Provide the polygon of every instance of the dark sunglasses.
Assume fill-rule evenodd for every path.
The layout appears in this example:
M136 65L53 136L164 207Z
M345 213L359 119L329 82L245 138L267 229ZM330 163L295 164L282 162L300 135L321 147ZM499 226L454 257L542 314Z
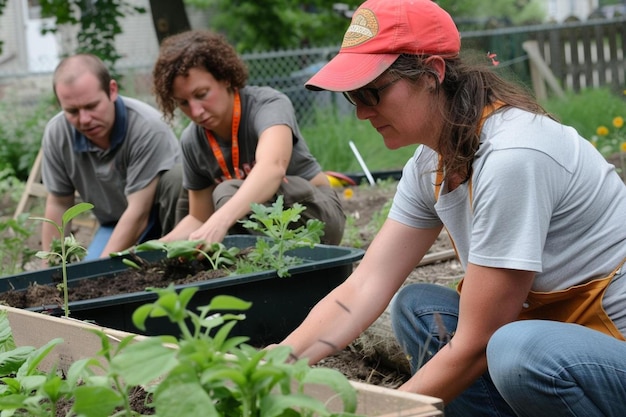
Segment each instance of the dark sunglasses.
M385 89L392 85L402 78L398 77L380 87L364 87L353 91L343 92L344 97L352 104L356 106L357 102L361 103L366 106L376 106L380 101L380 93Z

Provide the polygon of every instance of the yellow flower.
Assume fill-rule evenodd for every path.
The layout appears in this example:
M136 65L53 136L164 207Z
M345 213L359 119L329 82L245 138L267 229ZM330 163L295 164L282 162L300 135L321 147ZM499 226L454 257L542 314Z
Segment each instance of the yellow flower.
M345 199L351 199L353 196L353 192L352 188L345 188L343 194Z
M621 128L624 124L624 119L620 116L618 116L614 118L612 122L613 126L617 128Z
M621 153L622 152L626 152L626 142L622 142L620 146Z
M607 127L605 126L599 126L596 131L596 134L600 136L604 136L608 135L609 131Z

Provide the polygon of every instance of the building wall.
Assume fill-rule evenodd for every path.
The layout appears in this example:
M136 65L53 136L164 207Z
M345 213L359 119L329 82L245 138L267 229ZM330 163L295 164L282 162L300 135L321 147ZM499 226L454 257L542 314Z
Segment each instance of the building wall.
M571 17L575 17L582 21L586 20L591 13L599 7L599 0L544 0L548 6L546 7L548 18L546 20L556 22L562 22Z
M9 0L6 5L3 13L0 17L0 38L3 42L2 51L0 54L0 73L6 69L8 71L16 71L21 68L26 64L26 58L20 51L23 49L24 33L20 28L22 27L22 21L20 17L22 12L21 4L21 0Z

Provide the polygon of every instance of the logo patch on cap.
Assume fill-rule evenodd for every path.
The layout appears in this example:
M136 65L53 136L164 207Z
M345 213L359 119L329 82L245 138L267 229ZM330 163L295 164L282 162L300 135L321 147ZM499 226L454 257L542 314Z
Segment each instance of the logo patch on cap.
M379 30L379 25L375 15L370 9L360 9L355 12L350 25L345 34L343 40L341 47L344 48L357 46L375 37Z

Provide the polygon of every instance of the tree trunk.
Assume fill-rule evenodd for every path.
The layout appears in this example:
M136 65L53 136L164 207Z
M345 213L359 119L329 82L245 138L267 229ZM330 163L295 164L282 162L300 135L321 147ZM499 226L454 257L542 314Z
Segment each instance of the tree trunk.
M184 4L183 0L149 0L151 12L155 29L159 44L168 36L183 32L191 29L189 21Z

